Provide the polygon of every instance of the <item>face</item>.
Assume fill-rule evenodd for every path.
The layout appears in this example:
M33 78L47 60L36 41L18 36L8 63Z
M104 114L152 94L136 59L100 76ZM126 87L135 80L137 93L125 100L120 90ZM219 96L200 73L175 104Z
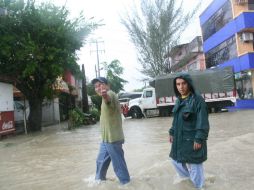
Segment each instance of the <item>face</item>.
M188 84L184 79L178 78L176 80L176 85L178 92L182 95L180 96L185 96L189 94L190 91L189 88Z
M103 91L107 91L108 90L108 86L104 83L102 83L98 81L99 82L97 82L94 84L95 90L96 93L101 96Z

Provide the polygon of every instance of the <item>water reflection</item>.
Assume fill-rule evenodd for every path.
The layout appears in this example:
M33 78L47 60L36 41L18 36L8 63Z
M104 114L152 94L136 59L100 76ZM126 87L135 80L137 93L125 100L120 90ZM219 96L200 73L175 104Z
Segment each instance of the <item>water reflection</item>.
M124 120L124 128L126 139L124 146L125 155L132 181L127 185L120 185L113 171L111 165L108 172L108 181L99 183L94 180L95 166L95 161L98 151L100 140L100 133L98 125L86 127L73 131L64 131L64 125L44 128L43 133L38 133L26 136L19 136L0 141L0 190L27 190L27 189L46 190L50 189L55 190L71 189L72 190L91 189L114 190L118 189L139 190L162 190L166 189L179 190L189 190L193 189L192 184L187 180L176 183L175 172L170 163L168 155L170 146L169 146L167 133L172 121L171 117L166 118L153 118L137 120L127 119ZM254 157L253 141L254 137L253 111L243 111L239 112L210 114L211 131L208 143L209 147L208 160L205 164L206 174L206 189L213 190L228 190L251 189L254 184L253 179L254 168L251 157Z

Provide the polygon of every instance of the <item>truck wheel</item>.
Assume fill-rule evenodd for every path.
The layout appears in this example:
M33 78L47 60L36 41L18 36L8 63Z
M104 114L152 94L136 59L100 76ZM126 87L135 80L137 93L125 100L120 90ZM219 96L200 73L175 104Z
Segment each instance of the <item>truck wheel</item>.
M141 111L137 108L133 108L132 113L131 111L131 116L133 119L137 119L142 117L142 115Z

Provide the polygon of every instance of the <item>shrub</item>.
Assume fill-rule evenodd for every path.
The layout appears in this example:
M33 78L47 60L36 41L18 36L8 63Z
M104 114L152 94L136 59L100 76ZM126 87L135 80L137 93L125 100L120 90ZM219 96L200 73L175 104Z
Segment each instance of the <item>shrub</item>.
M92 109L89 114L85 113L83 113L79 108L75 108L69 111L69 117L68 128L69 130L74 129L83 125L95 124L99 119L100 114L98 110L95 108Z
M97 95L92 95L91 98L92 102L95 106L97 109L98 110L100 110L101 106L102 100L101 96Z
M96 108L92 108L89 113L90 113L92 118L93 118L97 121L99 121L100 117L100 113L98 109Z
M68 128L69 130L72 129L79 127L83 124L84 116L80 113L81 111L77 108L75 108L69 111L69 117Z

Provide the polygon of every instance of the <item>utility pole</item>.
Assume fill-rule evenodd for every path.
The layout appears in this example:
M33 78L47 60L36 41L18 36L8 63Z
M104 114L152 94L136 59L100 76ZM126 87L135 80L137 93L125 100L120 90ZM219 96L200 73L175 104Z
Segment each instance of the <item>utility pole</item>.
M83 75L82 84L82 109L84 113L88 113L89 111L88 98L87 93L86 78L84 64L82 64L82 71Z
M96 52L97 60L97 67L95 64L95 69L96 77L100 77L100 69L101 71L100 66L100 62L99 53L103 52L104 54L105 52L105 50L103 49L99 49L99 44L104 43L104 41L103 41L94 40L89 43L94 44L95 44L96 48L96 50L90 50L90 53Z
M98 76L97 75L97 71L96 66L95 64L95 69L96 79Z

